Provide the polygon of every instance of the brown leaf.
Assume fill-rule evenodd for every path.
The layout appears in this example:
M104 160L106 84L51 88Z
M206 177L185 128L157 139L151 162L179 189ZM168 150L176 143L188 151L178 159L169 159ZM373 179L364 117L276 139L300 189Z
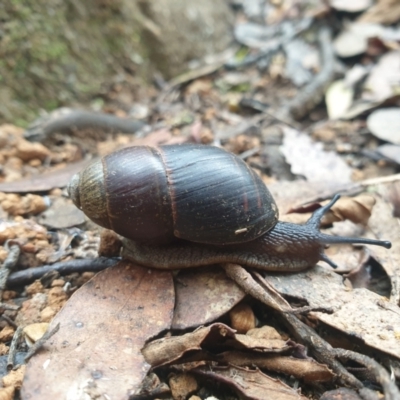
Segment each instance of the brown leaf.
M306 400L306 397L302 396L299 392L286 385L278 380L269 377L258 370L250 370L232 366L226 367L217 367L205 366L192 370L192 372L226 384L231 387L246 399L253 400L263 400L272 398L275 400Z
M153 367L155 367L171 363L182 357L186 353L195 350L201 350L203 343L209 335L215 338L215 344L225 341L227 337L234 337L234 331L224 324L216 323L206 327L200 328L193 332L180 336L174 336L153 341L147 344L142 350L145 360Z
M67 392L71 398L81 398L83 394L102 397L112 396L117 399L128 399L129 395L137 390L150 367L142 356L141 349L147 340L170 327L174 303L174 292L172 278L170 272L150 270L124 261L99 273L75 293L55 318L50 328L60 323L60 330L50 339L41 352L32 358L28 365L21 393L23 399L48 399L63 398Z
M172 327L174 329L185 329L206 324L215 320L223 315L244 298L245 294L232 280L227 277L224 271L214 266L210 268L201 268L193 270L186 270L180 271L176 279L176 303Z
M364 194L351 198L349 197L343 197L338 200L331 209L326 215L323 219L323 224L330 224L334 222L348 220L366 226L371 215L372 209L375 204L375 200L373 196Z
M50 172L47 172L40 175L18 181L0 183L0 191L3 192L24 193L29 192L35 192L48 191L55 188L65 187L69 182L73 175L81 170L88 164L87 160L69 164L68 166L62 169L57 169Z

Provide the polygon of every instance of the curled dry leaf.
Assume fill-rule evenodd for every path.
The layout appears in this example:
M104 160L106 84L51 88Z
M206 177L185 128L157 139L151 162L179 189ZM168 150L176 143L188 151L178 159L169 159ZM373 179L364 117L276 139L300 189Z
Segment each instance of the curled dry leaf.
M348 197L344 197L340 198L338 202L334 205L330 211L323 220L323 224L330 224L334 222L348 220L366 226L371 215L373 207L375 204L375 198L372 196L363 194L353 198Z
M192 372L218 381L231 387L242 396L247 399L258 400L263 400L271 398L275 400L306 400L306 397L302 396L298 391L286 385L278 380L271 378L258 370L250 370L238 367L231 366L227 367L216 367L207 366L194 369Z
M147 343L142 352L146 360L152 367L156 367L174 362L184 357L186 353L205 349L210 350L220 350L227 347L242 349L260 349L266 353L271 352L275 353L289 349L289 345L283 340L275 339L269 340L265 339L253 338L246 335L235 334L233 330L224 324L216 323L206 327L200 328L193 332L180 336L174 336L157 340Z

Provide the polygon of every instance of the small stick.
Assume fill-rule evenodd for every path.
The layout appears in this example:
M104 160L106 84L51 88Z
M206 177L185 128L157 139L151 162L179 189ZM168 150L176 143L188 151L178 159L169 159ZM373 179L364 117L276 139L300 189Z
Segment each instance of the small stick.
M400 399L400 392L395 383L390 377L390 376L386 369L373 359L367 356L357 353L353 351L337 348L332 350L333 354L338 358L347 360L354 361L366 367L369 372L373 375L378 383L382 386L386 400L393 400Z
M10 370L14 367L14 362L18 344L20 340L23 330L22 326L19 326L15 332L14 333L11 343L7 360L7 369Z
M18 326L12 319L7 316L8 315L3 314L2 316L1 314L1 318L6 321L9 325L16 329L18 328Z
M46 341L54 335L58 331L60 327L60 323L59 323L51 330L46 331L44 335L37 341L34 344L29 350L26 356L25 357L25 362L29 361L29 360L38 350L42 348Z
M288 303L281 297L276 299L276 292L269 290L267 291L260 286L253 278L249 272L239 265L235 264L223 264L221 268L224 268L227 275L230 278L246 293L255 298L274 309L281 312L288 312L292 309L289 303Z
M0 299L2 299L3 293L5 289L7 280L12 268L17 264L19 256L21 251L19 245L14 243L10 244L8 240L4 246L8 253L7 257L3 263L0 268Z
M72 260L60 262L51 265L47 265L35 268L31 268L13 273L7 278L7 287L13 287L30 283L40 278L47 273L52 271L56 271L63 275L78 272L97 272L105 269L117 263L120 259L113 258L99 257L95 259L88 259Z

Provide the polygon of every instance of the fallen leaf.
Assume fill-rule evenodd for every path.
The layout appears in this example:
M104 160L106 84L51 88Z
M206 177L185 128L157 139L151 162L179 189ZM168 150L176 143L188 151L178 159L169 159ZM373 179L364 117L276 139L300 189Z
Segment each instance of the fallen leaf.
M379 0L370 8L359 17L359 22L366 22L384 24L392 24L397 22L400 18L400 4L398 0Z
M330 85L327 90L325 96L325 100L327 107L328 115L330 119L338 119L342 117L346 112L349 108L352 102L354 95L354 91L351 87L347 86L344 80L337 80Z
M353 12L355 13L363 11L370 7L372 4L372 0L352 0L351 2L347 0L330 0L329 4L330 2L331 7L337 10L348 12Z
M331 381L335 376L331 370L325 365L319 363L312 359L302 359L280 355L262 354L258 352L250 352L231 351L219 354L225 362L235 366L246 367L256 366L258 368L264 369L291 376L293 376L297 379L301 379L305 381L314 382L322 382Z
M400 145L386 144L380 146L375 150L379 153L385 157L396 163L400 165Z
M279 339L266 339L237 334L229 327L221 323L215 323L207 327L202 327L193 332L187 333L180 336L173 336L166 338L155 340L146 344L142 351L146 361L153 367L157 367L175 362L181 359L188 354L192 355L196 351L200 353L206 350L210 352L217 349L220 352L221 348L252 349L260 349L265 353L278 353L283 351L287 351L290 347L285 340Z
M55 188L59 188L64 187L68 184L72 177L74 175L85 167L90 161L87 160L69 164L64 168L45 173L18 181L0 183L0 192L24 193L29 192L38 192L49 191Z
M118 399L126 399L139 388L150 367L142 356L141 349L147 340L170 327L174 304L174 292L171 272L151 270L124 261L99 273L73 295L51 323L50 329L60 322L60 329L47 343L41 352L34 356L28 364L21 393L21 399L50 399L63 398L67 392L70 398L78 399L84 396L112 397Z
M364 85L364 91L361 98L371 101L383 101L399 94L400 82L400 51L392 51L383 55L378 62L373 68Z
M370 114L367 119L367 126L371 133L375 136L382 140L395 144L400 145L400 107L395 107L391 108L388 108L377 110ZM400 63L399 66L400 69Z
M33 323L35 324L30 324L24 327L23 332L28 343L29 344L31 345L37 341L44 335L48 328L49 324L47 323Z
M228 278L222 269L214 267L189 270L184 270L180 271L175 281L176 298L176 302L172 326L173 329L185 329L209 323L219 318L227 312L244 298L245 294L232 280Z
M38 222L50 229L63 229L81 225L86 221L84 213L75 206L72 201L64 197L60 197L53 200L50 206L47 210L40 214Z
M343 183L351 182L351 169L335 152L327 152L323 150L323 144L313 142L309 136L288 127L283 127L284 136L283 143L280 149L284 155L286 160L291 166L291 170L293 174L304 176L309 182L321 182L325 181L328 175L330 182Z
M290 387L278 380L270 377L257 370L250 370L238 367L231 366L225 367L218 367L206 366L193 369L192 372L208 378L219 381L231 387L237 392L246 399L253 400L263 400L272 398L275 400L306 400L307 398L303 396L296 390Z
M372 37L379 37L382 33L384 29L382 26L376 24L372 24L356 22L347 24L346 28L336 37L333 44L337 55L344 58L357 56L366 52L368 47L368 39Z

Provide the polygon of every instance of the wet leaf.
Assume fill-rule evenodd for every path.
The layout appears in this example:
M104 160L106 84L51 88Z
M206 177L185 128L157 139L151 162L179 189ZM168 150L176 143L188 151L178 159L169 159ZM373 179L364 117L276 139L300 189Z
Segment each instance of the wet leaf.
M115 266L102 271L75 293L51 323L50 329L60 322L60 329L47 343L42 351L31 359L28 365L21 394L23 399L48 399L63 398L67 392L70 398L80 398L85 395L104 397L110 396L120 399L128 399L129 395L137 390L150 367L146 362L140 350L148 339L169 328L171 323L174 304L174 294L172 277L169 272L151 270L125 262L121 262Z

